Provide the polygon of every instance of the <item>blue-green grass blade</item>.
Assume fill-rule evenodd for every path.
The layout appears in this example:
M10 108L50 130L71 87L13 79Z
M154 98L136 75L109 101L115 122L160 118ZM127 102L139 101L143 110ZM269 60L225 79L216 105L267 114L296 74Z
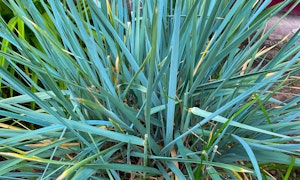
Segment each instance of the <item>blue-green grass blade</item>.
M178 148L178 152L179 151L181 156L186 159L188 158L186 157L188 157L186 152L185 149L186 149L182 141L183 140L178 140L176 144ZM186 170L188 173L188 175L189 179L193 180L194 178L193 171L191 167L191 164L189 163L185 163ZM179 136L179 133L177 132L173 135L175 135L175 137Z
M177 81L177 76L179 61L179 53L178 55L179 47L180 23L181 1L176 1L174 13L174 24L170 47L172 52L171 53L170 71L169 73L170 77L168 85L168 97L169 97L167 106L166 127L165 144L166 144L170 143L173 139L173 133L175 118L175 101L176 97Z
M112 34L120 47L134 71L137 71L139 67L134 58L130 52L117 34L113 28L110 24L107 19L105 19L106 16L100 11L102 10L97 9L97 7L92 4L90 6L92 12L94 13L95 17L95 18L99 18L106 26L107 24L107 29L108 29L111 34L112 32ZM140 73L138 77L143 84L143 85L147 85L147 81L145 75L142 73Z
M22 141L23 140L27 140L31 138L38 137L40 135L44 133L47 133L53 131L58 131L62 129L63 127L60 125L54 125L46 127L33 131L27 131L27 133L22 133L17 136L12 137L5 139L0 140L0 144L4 144L8 145L13 144L16 142Z
M214 167L210 166L209 166L205 168L207 169L206 170L208 175L209 176L214 180L222 180L222 178L219 173L218 173Z
M123 145L125 144L121 143L118 143L120 144L117 144L111 147L97 153L91 156L86 158L79 162L74 163L71 167L65 170L57 179L63 179L68 176L72 173L77 169L80 167L84 166L91 161L106 153L107 152L108 152L113 149L117 148L118 149Z
M110 169L119 170L121 171L130 173L135 172L145 172L156 175L156 174L160 174L160 173L157 169L149 167L135 165L123 164L111 163L107 163L100 166L101 169ZM94 168L99 168L99 165L97 164L87 164L87 167Z
M175 178L173 177L180 179L186 179L185 175L183 174L179 168L180 167L178 167L173 163L176 161L172 162L167 161L166 164L170 169L171 170L173 174L171 175L171 179L172 177Z
M251 142L248 142L248 144L254 148L267 150L269 151L280 152L290 154L299 155L300 153L298 152L297 152L299 144L277 144L279 145L269 143L271 144L252 143L251 140L247 140Z
M255 171L256 175L258 179L258 180L262 180L262 177L258 163L258 161L257 161L255 156L252 150L249 145L248 145L246 141L245 141L240 137L237 136L233 134L231 135L240 143L241 143L248 155Z
M265 129L260 129L255 127L240 123L238 122L232 121L228 123L230 124L229 125L237 127L244 129L250 130L256 132L262 133L279 137L287 138L288 136L281 134L270 131L264 130ZM200 116L206 118L211 116L213 113L208 112L195 107L189 110L195 115ZM224 123L228 122L228 119L218 115L212 118L212 120L214 120L218 122Z

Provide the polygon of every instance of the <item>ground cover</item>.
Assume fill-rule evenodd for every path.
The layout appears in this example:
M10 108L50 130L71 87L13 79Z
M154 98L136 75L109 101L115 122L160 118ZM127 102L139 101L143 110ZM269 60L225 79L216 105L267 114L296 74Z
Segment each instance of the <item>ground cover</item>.
M152 179L271 179L276 175L280 179L297 178L295 173L300 165L299 152L299 104L300 98L297 94L280 99L275 96L285 93L286 87L292 89L300 70L298 37L298 32L281 48L281 52L274 56L271 61L265 58L266 54L261 48L271 31L264 32L265 25L270 18L293 1L287 1L267 9L268 2L255 0L230 2L226 1L135 1L130 8L122 1L55 1L37 1L3 0L2 2L13 12L12 21L0 18L1 56L0 76L2 92L13 92L0 98L0 156L0 178L8 179ZM243 47L239 45L247 41Z

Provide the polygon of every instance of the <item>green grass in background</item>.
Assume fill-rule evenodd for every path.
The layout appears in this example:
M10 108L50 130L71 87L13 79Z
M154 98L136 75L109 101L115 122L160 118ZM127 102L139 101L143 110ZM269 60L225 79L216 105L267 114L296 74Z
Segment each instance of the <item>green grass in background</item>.
M267 165L277 164L287 170L282 176L286 178L291 175L292 169L300 166L299 151L299 96L294 96L284 101L274 100L273 95L285 86L290 77L299 74L299 67L300 46L295 44L299 39L298 33L290 40L276 57L270 61L264 60L264 52L259 49L271 31L261 34L268 19L292 1L288 0L270 9L265 10L268 3L254 0L240 1L207 1L203 0L177 1L134 1L131 8L120 0L104 1L53 1L40 1L2 0L10 9L26 31L21 35L15 25L11 25L4 19L0 18L1 56L2 67L0 67L1 87L8 87L17 94L0 98L0 178L9 179L21 177L27 179L138 179L142 178L183 179L242 179L246 178L271 179L270 171L278 168L270 169ZM28 104L35 103L35 109ZM239 45L247 41L244 47Z

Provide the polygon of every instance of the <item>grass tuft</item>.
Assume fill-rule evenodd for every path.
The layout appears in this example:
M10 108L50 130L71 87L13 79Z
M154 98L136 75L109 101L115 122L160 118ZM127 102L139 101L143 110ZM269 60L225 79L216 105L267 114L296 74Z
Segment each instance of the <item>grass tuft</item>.
M299 31L289 40L274 59L270 60L265 59L266 53L274 47L262 48L263 43L273 29L263 32L266 22L293 0L287 0L267 10L268 1L193 1L125 1L121 0L101 1L86 0L82 1L40 1L2 0L0 8L5 7L0 19L0 93L0 179L24 178L29 179L223 179L268 179L273 178L272 171L285 172L280 176L284 179L294 176L293 169L300 167L299 139L299 96L295 94L284 99L278 99L276 95L284 93L287 87L296 89L292 83L297 83L300 70L299 57L300 59Z

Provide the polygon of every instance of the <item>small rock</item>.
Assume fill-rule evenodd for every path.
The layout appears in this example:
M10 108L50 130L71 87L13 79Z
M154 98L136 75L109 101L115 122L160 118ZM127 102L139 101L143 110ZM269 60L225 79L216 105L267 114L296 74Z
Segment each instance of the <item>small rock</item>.
M297 31L300 27L300 17L299 15L289 14L281 20L274 30L272 32L264 44L265 47L270 47L276 44L279 44L269 52L268 53L266 58L271 60L284 45ZM266 26L266 31L268 30L279 21L282 16L284 16L284 12L280 13L279 13L273 17L269 20ZM278 43L284 39L285 38L286 38L286 40L280 43Z

